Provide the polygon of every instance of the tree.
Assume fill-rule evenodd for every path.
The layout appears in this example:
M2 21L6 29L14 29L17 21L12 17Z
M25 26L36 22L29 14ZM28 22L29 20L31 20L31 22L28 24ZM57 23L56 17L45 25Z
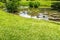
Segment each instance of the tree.
M51 7L53 11L54 10L60 11L60 2L56 2L52 3Z

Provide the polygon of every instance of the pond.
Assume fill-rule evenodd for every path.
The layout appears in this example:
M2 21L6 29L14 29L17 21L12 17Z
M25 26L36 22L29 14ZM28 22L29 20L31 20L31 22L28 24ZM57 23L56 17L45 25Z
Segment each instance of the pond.
M40 19L48 20L48 16L47 15L43 15L43 13L39 13L39 15L35 16L28 15L28 12L26 11L22 12L22 10L19 15L23 17L29 18Z
M60 12L51 10L50 8L37 8L39 9L31 8L30 9L28 8L24 9L21 9L19 15L27 18L31 18L38 19L51 20L60 21Z

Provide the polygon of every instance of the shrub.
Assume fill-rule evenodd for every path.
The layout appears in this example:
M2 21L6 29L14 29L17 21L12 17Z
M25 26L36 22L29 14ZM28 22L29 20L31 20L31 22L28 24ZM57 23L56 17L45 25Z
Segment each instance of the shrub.
M38 8L40 5L40 3L39 2L35 2L34 4L34 8Z
M18 6L19 8L19 2L15 0L16 1L10 1L6 3L6 7L8 12L13 13L19 12Z
M51 7L53 11L54 10L60 11L60 2L56 2L52 3Z
M29 2L29 7L32 8L33 8L34 2Z
M38 2L29 2L29 7L32 8L38 8L40 5L40 3Z
M4 6L5 8L4 3L0 2L0 8L4 8Z

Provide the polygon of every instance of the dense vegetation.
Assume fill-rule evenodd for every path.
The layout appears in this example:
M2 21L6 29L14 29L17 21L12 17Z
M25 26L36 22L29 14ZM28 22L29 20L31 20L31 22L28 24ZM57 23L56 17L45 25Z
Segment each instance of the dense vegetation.
M51 7L53 11L54 10L60 11L60 2L56 2L52 3Z
M2 10L5 6L4 3L0 2L0 7Z
M40 5L40 3L38 2L29 2L29 7L32 8L38 8Z
M0 3L1 5L0 5L0 9L1 7L5 7L6 6L6 8L8 12L11 12L11 13L16 13L16 12L19 12L19 10L20 8L19 8L20 6L28 6L33 8L51 8L52 5L52 3L55 3L56 1L54 2L53 1L21 1L21 0L5 0L6 2L3 2L4 4L7 4L3 6L1 3L3 3L2 2ZM4 0L3 0L4 1Z
M8 12L15 13L19 11L18 9L19 7L19 0L10 0L10 1L5 3L6 7Z

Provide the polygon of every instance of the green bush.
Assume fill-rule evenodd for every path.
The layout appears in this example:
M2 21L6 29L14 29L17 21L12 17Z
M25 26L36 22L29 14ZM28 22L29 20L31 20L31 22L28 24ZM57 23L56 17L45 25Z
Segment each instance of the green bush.
M4 6L5 8L4 3L0 2L0 8L4 8Z
M29 2L29 7L32 8L33 8L34 2Z
M60 2L56 2L52 3L51 7L53 11L54 10L60 11Z
M17 1L10 1L6 3L6 7L8 12L13 13L19 12L19 2Z
M29 2L29 7L32 8L38 8L40 5L40 3L38 2Z
M34 8L38 8L40 5L40 3L39 2L35 2L34 4Z

